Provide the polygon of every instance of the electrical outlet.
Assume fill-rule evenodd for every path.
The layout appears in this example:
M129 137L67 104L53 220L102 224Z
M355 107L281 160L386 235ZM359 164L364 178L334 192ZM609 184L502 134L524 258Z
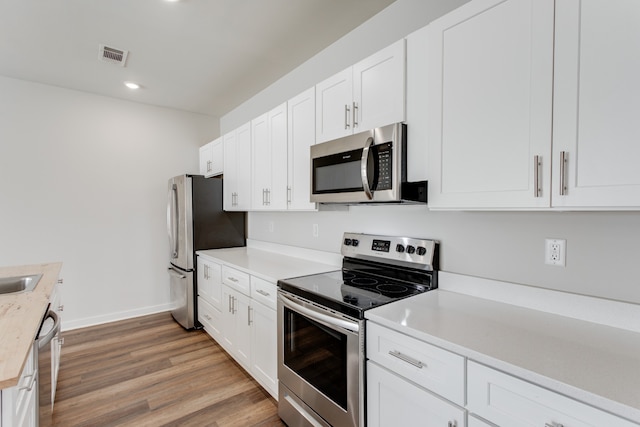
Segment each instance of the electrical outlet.
M566 263L566 239L545 239L545 263L549 265L562 266L564 267Z
M312 235L317 238L319 235L319 229L318 224L313 224L312 231Z

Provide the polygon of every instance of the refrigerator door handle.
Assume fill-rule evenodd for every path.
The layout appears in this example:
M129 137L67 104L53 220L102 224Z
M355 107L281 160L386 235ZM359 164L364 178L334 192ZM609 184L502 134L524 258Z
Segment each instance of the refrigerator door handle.
M178 231L178 207L177 186L173 183L169 192L169 199L167 211L167 219L168 231L170 240L170 244L172 253L171 254L172 258L178 258L178 241L177 237Z

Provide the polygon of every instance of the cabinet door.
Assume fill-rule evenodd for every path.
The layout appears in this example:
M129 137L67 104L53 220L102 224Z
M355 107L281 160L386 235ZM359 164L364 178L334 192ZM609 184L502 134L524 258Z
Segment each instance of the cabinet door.
M212 167L213 167L212 163L213 147L212 142L207 144L199 148L199 173L207 177L212 175Z
M637 425L538 386L473 362L468 362L467 389L467 409L487 420L500 426L520 427L541 426L588 427L613 426L620 427L632 427Z
M365 131L373 128L404 121L405 113L405 40L402 39L353 66L353 115L354 119L352 125L354 133Z
M258 381L274 398L278 399L277 356L277 322L276 311L252 300L251 311L251 373Z
M234 291L233 300L232 305L236 323L236 332L234 357L246 370L250 371L251 365L251 313L250 309L251 305L251 301L249 297L240 293Z
M288 101L287 105L288 109L288 189L288 210L316 210L316 204L310 202L310 148L315 142L315 88L311 88Z
M287 116L287 104L283 103L269 112L268 115L270 149L271 181L267 195L267 205L270 210L287 210L287 169L288 157Z
M428 27L424 27L407 36L406 43L407 56L406 61L406 120L408 124L407 129L407 180L411 182L427 180L427 132L428 128L427 113L427 84L426 80L428 59L427 58Z
M236 210L236 196L238 188L238 174L237 143L236 132L232 131L224 135L223 139L224 149L224 166L223 195L223 200L224 210L229 211Z
M430 24L428 34L428 72L427 76L428 116L429 205L435 208L529 208L550 206L549 184L551 144L554 0L479 0L468 3Z
M565 207L640 207L640 168L637 163L640 158L640 79L640 57L637 53L640 42L640 3L632 0L613 0L604 2L596 0L557 0L556 8L553 153L554 157L553 206ZM561 152L566 154L564 175L560 173ZM562 195L560 188L564 181L566 189Z
M236 130L237 146L237 183L236 210L247 211L251 209L251 128L250 123L247 123Z
M441 427L448 426L464 427L466 419L464 410L439 398L379 366L369 361L367 365L367 425L371 427L404 426Z
M212 147L211 152L211 176L219 175L223 173L224 169L224 154L223 139L220 137L210 143Z
M269 140L268 121L268 114L265 113L251 121L251 136L252 188L252 201L251 206L252 210L260 210L267 209L267 191L271 184L271 163L269 160L271 156L271 149Z
M204 259L200 256L198 256L197 266L198 270L198 280L197 284L198 290L198 295L202 297L210 304L219 310L222 310L222 290L221 265Z
M341 137L353 133L352 124L353 120L352 101L352 88L353 84L352 73L352 67L351 67L339 73L316 85L316 140L318 143Z

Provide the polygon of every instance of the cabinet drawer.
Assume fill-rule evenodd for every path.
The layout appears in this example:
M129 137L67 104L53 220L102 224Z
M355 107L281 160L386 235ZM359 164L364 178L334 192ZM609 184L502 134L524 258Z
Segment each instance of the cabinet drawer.
M469 361L467 369L468 385L468 410L491 422L501 426L520 427L539 426L588 427L613 426L620 427L636 427L638 425L546 389L471 361Z
M198 319L208 334L218 342L220 342L222 335L222 316L221 311L214 307L201 297L198 297Z
M240 271L230 267L223 265L222 268L222 281L229 286L234 289L250 297L250 278L249 274Z
M367 334L366 347L367 357L394 372L425 388L430 390L464 407L464 377L465 373L463 357L373 323L367 321Z
M267 281L253 276L251 276L251 296L254 300L258 301L271 308L276 309L277 293L277 288L276 284Z
M372 362L368 360L367 365L367 422L369 427L408 426L448 426L465 427L465 421L466 415L464 409L460 408L409 382Z

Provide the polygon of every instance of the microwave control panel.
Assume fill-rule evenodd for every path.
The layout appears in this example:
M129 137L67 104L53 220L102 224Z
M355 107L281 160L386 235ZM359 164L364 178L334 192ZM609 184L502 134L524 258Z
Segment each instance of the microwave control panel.
M375 151L377 155L378 173L378 178L375 190L385 190L392 189L392 142L389 142L381 144L375 146Z

